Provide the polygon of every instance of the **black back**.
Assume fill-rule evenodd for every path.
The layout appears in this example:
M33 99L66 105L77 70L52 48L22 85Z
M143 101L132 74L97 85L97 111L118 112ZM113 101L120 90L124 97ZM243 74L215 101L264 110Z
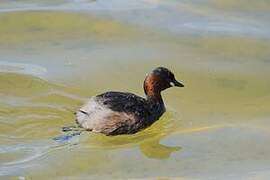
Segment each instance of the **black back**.
M163 113L165 109L164 108L163 101L162 103L150 101L131 93L123 92L115 92L111 91L99 95L97 96L97 100L105 106L110 109L114 111L120 112L124 112L128 114L133 114L142 120L146 120L150 121L157 120Z

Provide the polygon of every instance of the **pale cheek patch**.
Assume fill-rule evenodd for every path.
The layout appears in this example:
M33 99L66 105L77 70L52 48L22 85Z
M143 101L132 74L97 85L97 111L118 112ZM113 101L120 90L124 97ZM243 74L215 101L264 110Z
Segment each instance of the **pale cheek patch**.
M172 87L176 85L172 82L170 82L170 84Z

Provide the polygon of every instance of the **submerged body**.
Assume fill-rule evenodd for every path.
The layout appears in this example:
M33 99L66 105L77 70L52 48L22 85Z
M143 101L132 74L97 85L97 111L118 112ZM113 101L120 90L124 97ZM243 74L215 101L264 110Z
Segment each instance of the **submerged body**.
M107 92L93 97L84 105L76 112L76 121L79 125L81 127L94 132L102 133L108 135L132 134L148 127L160 118L165 111L165 107L160 93L163 90L173 86L178 86L183 87L183 85L175 80L174 76L169 70L165 68L159 67L154 70L151 74L147 76L144 82L144 87L146 98L143 98L131 93L117 92Z

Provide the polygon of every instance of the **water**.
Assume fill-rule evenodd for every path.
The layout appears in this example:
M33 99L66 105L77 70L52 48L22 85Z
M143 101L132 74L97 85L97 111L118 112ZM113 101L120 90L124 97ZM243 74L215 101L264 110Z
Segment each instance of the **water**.
M218 1L207 0L179 1L173 0L165 1L153 0L125 1L121 0L105 1L80 0L34 1L30 0L12 1L0 1L0 173L1 179L76 179L146 178L153 179L159 178L208 179L268 179L270 172L270 145L269 141L270 97L269 66L270 68L270 2L261 0L243 1ZM76 135L61 132L62 127L74 124L74 112L91 96L110 90L129 91L143 96L142 84L146 73L161 65L172 69L178 79L183 80L185 88L173 88L162 93L167 107L167 113L151 127L134 135L111 137L86 132Z

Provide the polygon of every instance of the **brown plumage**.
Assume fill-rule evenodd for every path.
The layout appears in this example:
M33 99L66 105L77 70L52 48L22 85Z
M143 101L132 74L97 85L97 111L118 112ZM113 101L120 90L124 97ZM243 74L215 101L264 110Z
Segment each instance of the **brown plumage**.
M174 75L171 71L166 68L162 67L158 67L151 72L146 78L144 82L144 90L147 98L143 98L131 93L121 92L107 92L91 98L89 101L76 112L76 121L79 125L81 127L94 132L102 133L108 135L131 134L135 133L139 131L148 127L161 117L160 116L165 112L165 107L161 95L161 91L173 86L182 87L184 86L175 79Z

